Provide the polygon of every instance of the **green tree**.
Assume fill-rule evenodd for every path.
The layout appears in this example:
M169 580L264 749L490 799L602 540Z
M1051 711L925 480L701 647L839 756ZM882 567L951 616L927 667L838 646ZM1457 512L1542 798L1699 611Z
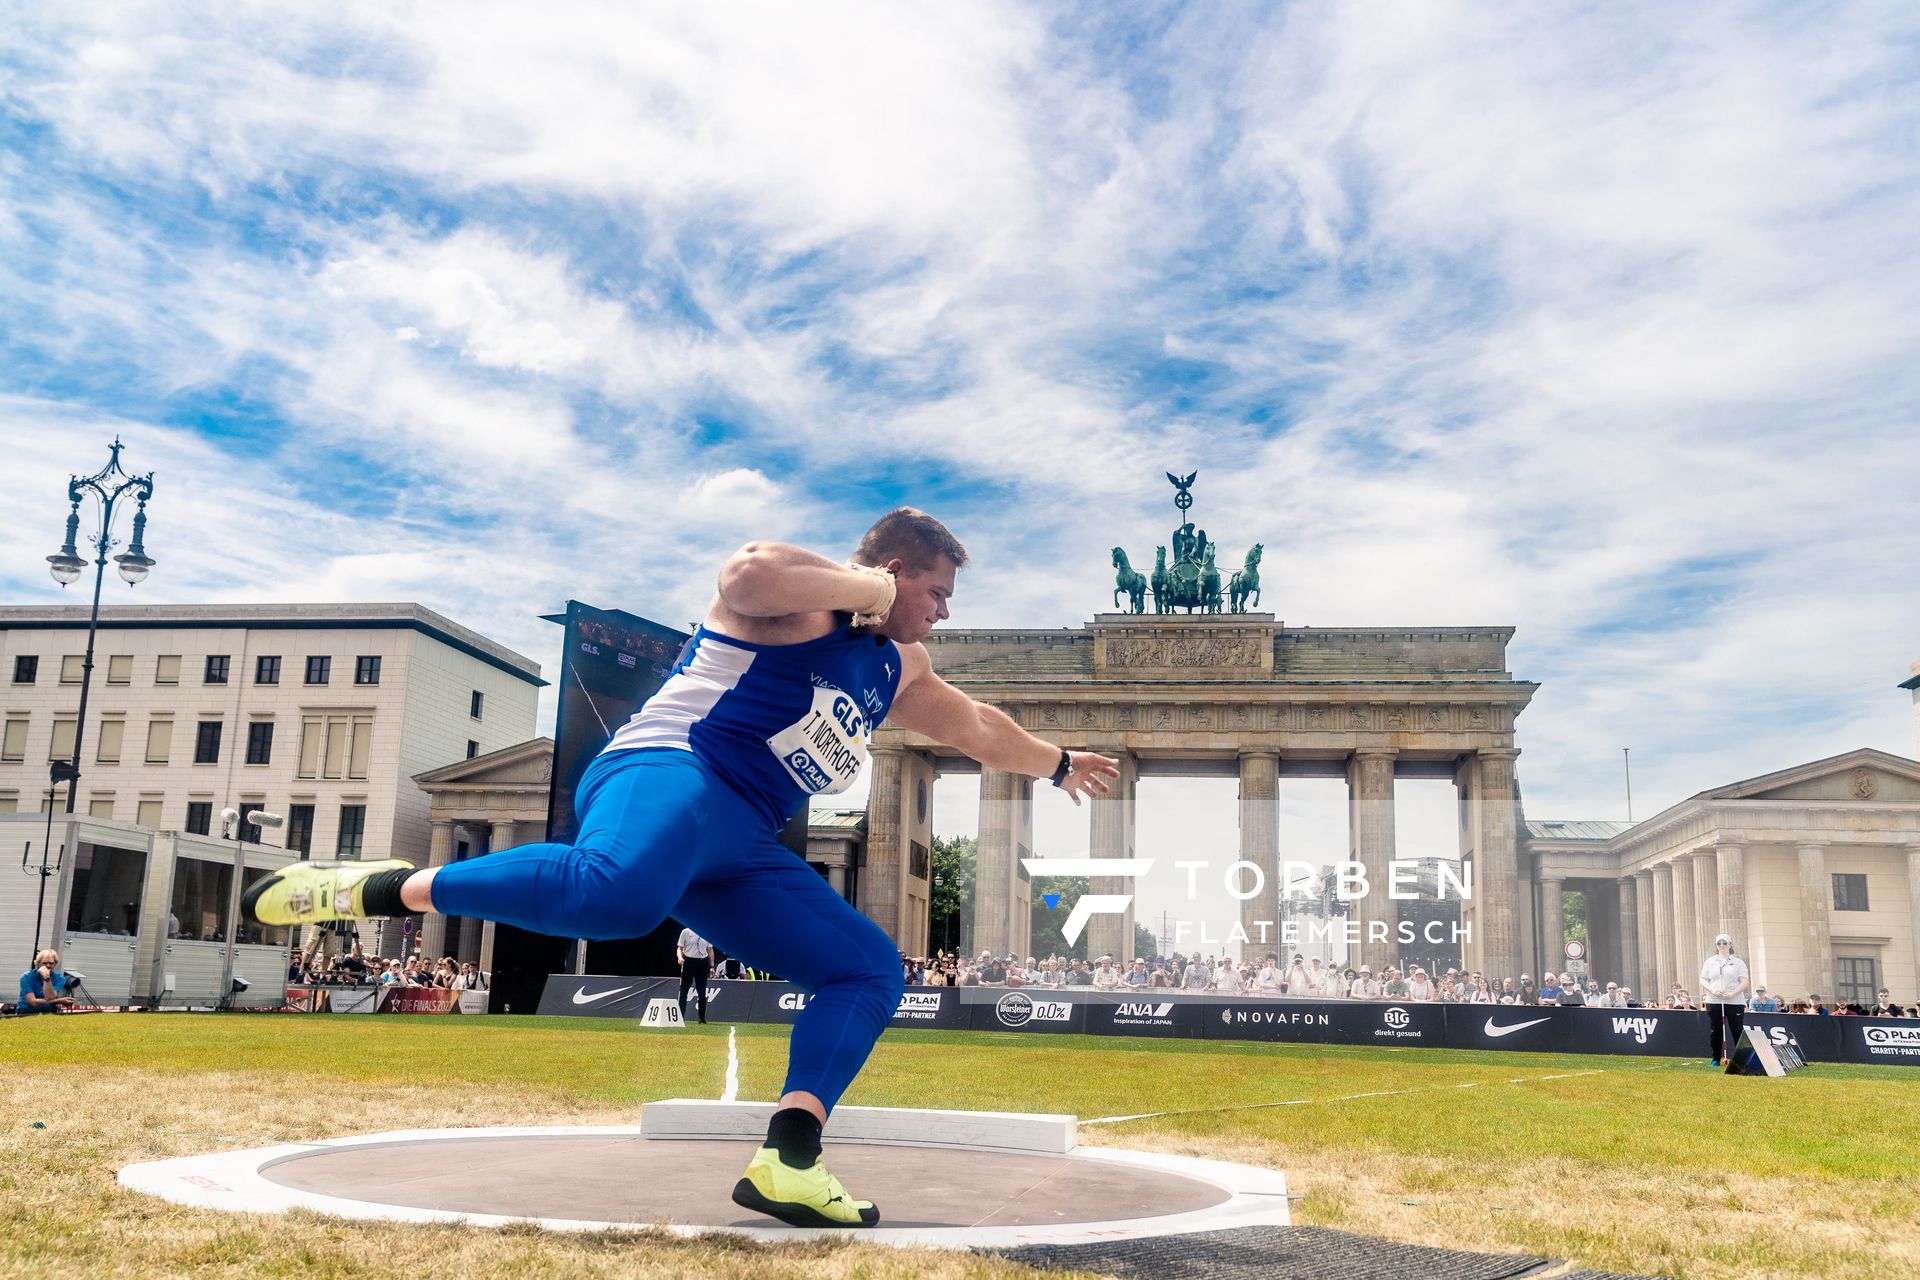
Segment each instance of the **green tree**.
M1159 948L1159 939L1148 926L1136 922L1134 929L1134 953L1135 957L1152 959L1157 956Z
M930 946L936 950L957 951L961 945L963 913L973 894L977 853L976 837L943 837L935 835L932 840L929 909L930 921L929 930Z
M1563 895L1563 925L1566 940L1579 940L1584 946L1589 943L1586 913L1587 898L1585 892L1570 892ZM1559 957L1555 957L1554 964L1562 963Z
M1088 938L1084 929L1076 943L1068 945L1062 932L1066 919L1080 896L1090 890L1090 880L1085 877L1047 877L1034 877L1031 884L1031 925L1029 954L1039 958L1051 956L1088 959ZM1059 894L1057 905L1050 911L1044 899L1049 894Z

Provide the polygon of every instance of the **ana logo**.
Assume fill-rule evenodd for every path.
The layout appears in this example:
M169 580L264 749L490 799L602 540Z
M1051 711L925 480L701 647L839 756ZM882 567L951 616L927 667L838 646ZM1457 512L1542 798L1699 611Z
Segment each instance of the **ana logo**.
M1865 1029L1864 1034L1866 1043L1871 1046L1907 1046L1920 1048L1920 1028L1881 1026L1870 1026Z
M803 1010L809 998L803 993L791 992L782 994L778 1000L778 1006L782 1009L796 1011Z
M1022 858L1022 864L1031 876L1073 876L1131 878L1146 875L1154 864L1151 859L1041 858ZM1087 893L1080 896L1062 927L1062 934L1069 944L1077 943L1090 917L1095 914L1124 914L1134 897L1130 894L1113 895Z
M1164 1018L1169 1016L1173 1007L1172 1003L1153 1004L1134 1002L1122 1002L1116 1006L1114 1017L1145 1018Z
M1411 1016L1404 1008L1394 1007L1387 1010L1384 1015L1384 1019L1387 1026L1394 1029L1400 1029L1405 1027L1411 1022Z
M1612 1021L1612 1030L1617 1035L1632 1034L1637 1042L1644 1045L1657 1028L1658 1022L1657 1017L1633 1017L1629 1018L1615 1017Z

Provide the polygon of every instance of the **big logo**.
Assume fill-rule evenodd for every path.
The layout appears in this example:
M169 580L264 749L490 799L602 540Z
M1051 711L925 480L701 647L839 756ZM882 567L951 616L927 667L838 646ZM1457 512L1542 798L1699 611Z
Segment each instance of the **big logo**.
M1384 1020L1388 1027L1396 1030L1406 1027L1411 1021L1411 1016L1404 1008L1394 1007L1385 1011Z
M1655 1017L1638 1016L1640 1017L1615 1017L1611 1020L1613 1033L1617 1035L1632 1034L1638 1044L1645 1044L1650 1036L1657 1030L1659 1018Z
M1073 876L1131 878L1146 875L1153 865L1153 859L1041 858L1024 858L1020 861L1030 876ZM1077 899L1062 927L1062 934L1069 945L1077 943L1091 916L1095 914L1124 914L1133 899L1133 894L1101 894L1085 893Z
M1020 992L1009 992L998 999L995 1008L996 1018L1008 1028L1020 1028L1031 1022L1068 1022L1071 1018L1073 1004L1063 1001L1035 1000Z

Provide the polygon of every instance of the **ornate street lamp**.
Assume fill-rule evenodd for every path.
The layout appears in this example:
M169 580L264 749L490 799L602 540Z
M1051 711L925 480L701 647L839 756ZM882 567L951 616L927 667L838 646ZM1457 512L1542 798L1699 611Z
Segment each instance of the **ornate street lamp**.
M155 563L145 552L146 505L153 493L153 475L133 476L121 467L120 456L123 446L117 436L111 447L109 463L99 472L89 477L72 476L69 487L70 510L64 544L57 554L47 557L53 578L64 587L78 580L87 565L77 550L81 502L90 493L98 500L100 528L88 541L96 550L96 572L71 761L54 763L54 781L68 784L66 812L74 813L104 573L109 551L117 544L111 536L118 502L129 495L137 501L130 546L125 553L113 557L121 577L131 586L144 580Z

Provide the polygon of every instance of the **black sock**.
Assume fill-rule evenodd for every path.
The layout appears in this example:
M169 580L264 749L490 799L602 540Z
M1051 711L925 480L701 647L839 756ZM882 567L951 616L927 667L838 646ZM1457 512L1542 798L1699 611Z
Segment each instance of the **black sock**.
M802 1108L789 1107L776 1111L770 1121L766 1145L775 1149L784 1164L797 1169L810 1168L822 1155L822 1122Z
M415 868L403 868L376 873L366 878L360 890L357 914L366 917L397 917L412 914L402 902L401 889L407 879L414 874Z

